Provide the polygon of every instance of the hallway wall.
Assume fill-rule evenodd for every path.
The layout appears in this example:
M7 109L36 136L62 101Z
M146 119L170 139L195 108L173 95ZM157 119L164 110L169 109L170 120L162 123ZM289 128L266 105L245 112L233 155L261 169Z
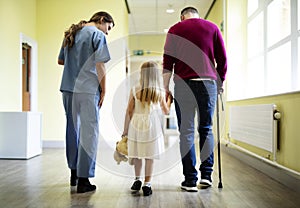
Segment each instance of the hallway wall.
M0 25L1 29L0 36L1 41L0 54L1 65L0 70L1 75L0 80L1 85L0 90L1 101L0 102L0 111L22 111L22 89L21 52L20 33L37 40L36 29L36 0L28 0L24 1L14 0L0 0Z
M226 102L226 119L225 123L226 127L223 133L224 138L231 141L239 146L264 158L268 158L271 153L250 145L234 140L236 138L228 138L229 128L229 110L230 106L239 105L248 105L267 104L274 103L282 113L282 118L280 122L280 149L276 153L277 163L283 166L296 171L300 173L300 164L297 159L300 155L299 151L300 143L299 129L300 117L300 91L269 96ZM235 19L239 18L239 27L235 27L239 34L235 37L231 37L227 36L227 49L229 61L228 64L228 75L227 80L232 76L237 77L237 79L232 79L229 81L241 82L237 80L239 76L239 70L242 67L246 67L247 59L247 47L245 47L247 42L247 34L246 30L247 26L247 8L246 10L247 1L231 0L226 3L226 19L229 21L226 29L228 34L233 27L229 26L234 22ZM239 49L239 53L242 58L233 56L230 52L236 50L237 47ZM241 83L236 86L243 88L243 83ZM237 67L233 65L238 63L242 63ZM230 70L235 68L238 70L233 72ZM253 81L253 85L255 85L255 78Z
M1 98L0 107L0 111L21 111L22 102L21 97L21 84L20 33L24 34L29 37L38 42L38 110L43 113L43 126L42 137L44 141L55 141L64 142L65 128L65 121L63 108L59 88L62 71L62 67L57 64L57 57L62 40L64 31L72 24L84 19L89 19L94 12L101 10L105 10L111 13L114 18L117 26L112 30L107 38L112 48L111 54L117 54L109 65L110 73L108 78L110 86L111 92L103 107L102 123L104 122L105 135L113 137L115 135L110 135L110 131L117 133L121 131L121 127L117 126L111 118L112 111L110 107L116 94L114 91L122 86L115 85L115 80L119 80L124 78L125 74L126 61L124 57L127 46L128 24L126 6L122 3L116 5L114 1L94 0L87 1L81 0L0 0L0 26L2 29L0 35L1 40L0 55L1 64L0 69L1 74L0 79L1 84L0 93ZM281 149L277 153L277 162L284 166L300 172L300 163L298 162L300 141L298 132L300 119L300 92L237 101L227 102L226 109L226 127L223 133L225 139L229 130L228 123L228 110L230 106L235 105L263 104L273 102L277 104L279 109L283 112L283 116L281 124L280 143ZM221 22L223 13L223 1L217 1L207 20L213 20L218 26ZM240 142L235 141L235 143L265 158L268 153ZM231 47L227 41L228 50ZM122 118L117 122L122 124ZM228 14L228 5L225 5ZM108 123L105 118L111 119ZM111 126L116 128L111 130Z
M65 118L61 95L59 90L63 68L57 64L57 58L62 43L64 32L72 23L77 23L81 20L89 20L92 15L99 11L106 11L111 14L114 19L116 25L109 33L107 40L109 44L110 53L113 59L107 65L107 71L120 71L123 73L107 73L114 76L119 75L114 78L118 80L122 77L125 77L125 53L127 45L128 23L126 6L124 2L116 4L115 1L95 0L88 1L80 0L37 0L37 32L39 43L39 111L43 112L43 133L42 137L44 141L64 141L65 131ZM109 96L113 93L112 89L116 87L109 85L116 83L107 81L107 93L102 112L106 113L105 108L109 108L110 104ZM101 121L108 120L107 116L101 115ZM105 130L108 128L101 128Z
M63 38L64 32L72 23L76 23L83 19L88 20L94 13L102 10L110 13L114 18L116 25L111 31L107 37L112 59L107 65L108 77L107 89L108 87L107 97L103 107L104 109L111 105L110 101L116 87L114 80L124 79L125 73L127 43L128 29L128 16L124 0L117 4L115 1L93 0L88 1L80 0L0 0L0 26L2 29L0 35L1 40L0 55L1 64L0 69L1 73L0 80L1 84L0 93L1 98L0 107L0 111L22 111L22 74L21 68L22 64L21 59L21 34L37 42L38 51L36 63L38 64L38 89L37 110L42 113L42 138L44 142L59 142L59 145L64 144L65 130L65 118L61 96L59 89L63 68L56 63ZM103 122L107 122L107 115L103 115Z

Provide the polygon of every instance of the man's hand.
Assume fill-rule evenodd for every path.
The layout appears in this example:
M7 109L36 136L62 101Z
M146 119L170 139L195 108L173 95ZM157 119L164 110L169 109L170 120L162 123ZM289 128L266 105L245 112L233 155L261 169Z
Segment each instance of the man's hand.
M223 87L221 86L220 88L218 85L218 91L217 89L218 94L222 94L224 91Z

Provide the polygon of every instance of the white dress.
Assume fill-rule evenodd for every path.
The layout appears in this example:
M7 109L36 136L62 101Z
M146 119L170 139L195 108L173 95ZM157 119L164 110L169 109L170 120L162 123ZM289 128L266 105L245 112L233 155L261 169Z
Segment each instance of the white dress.
M128 158L137 158L141 159L145 158L150 159L158 159L160 154L164 151L164 137L162 127L162 111L160 107L160 103L154 104L153 103L149 104L147 103L143 104L136 96L135 87L133 87L132 91L135 102L135 107L134 112L129 125L128 134Z

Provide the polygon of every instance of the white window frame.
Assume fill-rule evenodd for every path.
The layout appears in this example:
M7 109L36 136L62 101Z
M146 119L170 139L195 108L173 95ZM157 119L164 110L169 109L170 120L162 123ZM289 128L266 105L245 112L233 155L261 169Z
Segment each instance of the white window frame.
M263 12L263 25L264 29L263 36L263 40L264 48L262 53L258 53L251 57L247 57L245 65L246 69L241 73L244 73L244 77L248 72L247 67L252 60L253 62L253 57L258 57L263 56L264 64L263 69L262 76L264 76L264 86L262 90L264 92L254 93L248 93L251 88L251 84L246 82L247 78L242 82L245 86L240 87L244 89L244 93L237 92L241 89L230 88L237 85L228 85L228 91L236 91L236 93L230 93L228 100L232 101L252 98L291 93L300 92L300 68L299 64L300 54L300 25L299 21L300 9L300 3L296 0L290 0L290 6L291 30L289 35L277 41L273 45L268 46L268 7L274 0L260 0L258 7L253 13L247 15L247 23L249 24L259 15ZM277 49L287 44L285 43L290 43L291 56L290 65L291 74L290 79L291 83L289 88L284 91L279 91L271 92L267 90L268 84L267 85L268 75L268 58L268 54ZM229 77L228 82L237 82L237 81ZM247 42L246 44L245 50L247 50ZM252 84L255 84L255 79L254 81ZM230 34L230 31L226 32ZM228 69L230 71L230 65ZM248 34L248 31L245 33Z

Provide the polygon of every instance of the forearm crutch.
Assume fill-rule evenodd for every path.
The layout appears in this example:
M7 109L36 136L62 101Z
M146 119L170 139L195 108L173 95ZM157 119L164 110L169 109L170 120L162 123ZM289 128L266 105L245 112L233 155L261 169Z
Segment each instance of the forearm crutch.
M217 132L218 148L218 167L219 179L218 188L223 188L222 182L221 171L221 154L220 147L221 149L220 140L220 129L219 108L219 95L220 97L220 98L222 106L222 111L224 111L223 101L222 96L222 92L220 92L217 96Z

